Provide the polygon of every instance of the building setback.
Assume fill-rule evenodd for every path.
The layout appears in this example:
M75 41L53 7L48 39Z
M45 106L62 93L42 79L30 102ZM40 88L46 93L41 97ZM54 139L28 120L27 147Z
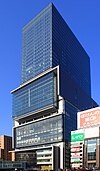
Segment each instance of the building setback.
M91 98L90 66L90 61L89 57L81 45L64 20L55 7L51 2L45 9L44 9L36 16L23 28L22 33L22 64L21 83L19 87L12 91L13 97L13 119L14 123L13 130L13 144L15 151L15 159L20 161L24 159L28 164L29 167L39 167L44 170L49 169L47 170L62 168L68 168L70 163L69 156L69 148L70 134L71 130L75 130L77 127L77 113L78 111L90 108L94 106L98 106L96 102Z

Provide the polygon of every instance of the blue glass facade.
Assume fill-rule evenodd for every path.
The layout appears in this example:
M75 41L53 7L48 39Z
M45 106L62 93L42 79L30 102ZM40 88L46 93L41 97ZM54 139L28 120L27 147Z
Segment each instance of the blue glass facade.
M64 117L64 126L63 124L64 130L64 142L67 138L67 140L70 140L70 133L71 131L76 129L77 125L77 115L78 109L73 106L67 102L65 102L65 112L66 110Z
M52 14L53 15L52 22L53 27L52 32L52 42L53 48L52 46L53 58L53 67L59 64L62 70L67 73L70 77L70 78L74 80L80 88L90 96L91 95L91 91L90 72L90 60L87 54L75 36L66 23L54 6L53 5Z
M49 4L49 5L23 28L23 33L22 58L22 83L30 79L49 68L52 68L58 65L60 66L62 70L63 70L70 75L69 76L79 85L77 86L81 87L90 97L91 93L90 70L90 60L87 54L81 45L61 16L56 9L52 4Z
M13 118L15 123L14 132L14 147L15 149L35 147L39 148L40 145L47 144L58 143L62 142L66 144L66 142L70 141L70 132L77 129L77 113L78 111L98 106L96 102L91 98L91 92L90 69L90 61L89 57L77 39L63 19L57 10L51 2L45 9L44 9L36 16L23 28L22 33L22 65L21 84L17 90L16 88L13 92ZM66 155L63 151L62 156ZM48 108L50 109L48 113ZM62 100L63 102L59 101Z
M81 110L87 109L98 105L91 98L91 91L90 68L90 59L89 57L77 39L64 20L52 3L51 3L35 17L23 28L23 33L22 60L22 74L21 83L24 83L26 81L43 72L50 68L53 68L59 65L60 69L60 95L62 96L73 104ZM64 83L65 85L64 79L66 76L66 91L64 87ZM72 91L74 93L69 93Z
M53 67L58 65L60 66L62 71L66 72L69 76L70 78L74 80L80 88L90 96L91 95L91 91L90 72L90 60L87 54L75 36L66 23L57 10L53 5L52 10L52 55L53 63L52 61Z
M22 83L30 79L48 69L52 67L52 6L50 5L46 8L39 14L28 24L23 28L22 35L22 72L21 83Z
M39 79L38 79L24 87L18 90L13 93L13 117L18 117L28 113L32 112L34 113L37 109L37 111L46 107L52 106L56 106L57 101L56 98L56 78L53 72L44 76Z
M51 118L40 121L34 123L28 124L24 126L19 127L15 129L17 139L16 137L16 148L20 147L31 146L42 144L51 143L59 141L62 141L63 139L63 124L62 115L58 116Z

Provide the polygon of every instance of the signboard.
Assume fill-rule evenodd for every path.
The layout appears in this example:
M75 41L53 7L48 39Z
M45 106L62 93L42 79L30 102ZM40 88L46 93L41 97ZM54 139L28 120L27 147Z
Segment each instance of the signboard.
M74 158L80 158L80 153L71 153L71 157Z
M85 139L93 138L98 137L99 137L100 133L99 134L100 130L99 132L99 126L94 126L96 127L85 128Z
M97 107L95 108L81 112L78 112L78 128L88 127L92 125L95 125L100 124L100 107Z
M80 147L80 141L79 143L75 142L71 142L71 147Z
M74 134L71 134L71 142L83 141L84 139L84 133L78 133Z
M72 169L74 167L78 167L76 168L80 167L80 163L73 163L72 165Z
M71 158L71 162L79 163L80 162L80 158Z
M80 152L80 148L71 148L71 152Z

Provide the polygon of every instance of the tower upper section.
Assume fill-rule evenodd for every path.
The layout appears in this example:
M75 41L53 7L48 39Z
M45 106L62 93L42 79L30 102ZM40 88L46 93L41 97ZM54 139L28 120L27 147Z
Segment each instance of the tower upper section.
M48 69L55 67L59 65L62 71L63 71L68 74L71 79L75 81L78 86L88 95L91 96L91 91L90 70L90 60L87 54L79 42L66 23L55 7L51 2L45 9L44 9L36 16L23 28L22 35L22 67L21 84L41 73L47 70Z
M49 6L48 6L35 17L23 28L22 37L22 80L21 82L23 83L39 74L48 69L52 67L52 6L50 3Z

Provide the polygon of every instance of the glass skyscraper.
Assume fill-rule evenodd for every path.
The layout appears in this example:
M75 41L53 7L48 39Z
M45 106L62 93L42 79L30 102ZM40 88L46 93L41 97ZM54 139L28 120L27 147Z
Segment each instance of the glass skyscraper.
M69 150L70 132L76 129L76 117L77 111L86 109L98 106L96 102L91 98L90 66L90 59L89 57L81 45L64 20L55 7L51 2L45 9L44 9L36 16L26 25L24 27L22 31L22 64L21 83L19 87L12 91L13 97L13 138L14 142L13 144L15 151L15 160L25 160L28 164L29 167L39 167L43 170L48 169L48 170L62 168L68 168L70 163L69 158Z

